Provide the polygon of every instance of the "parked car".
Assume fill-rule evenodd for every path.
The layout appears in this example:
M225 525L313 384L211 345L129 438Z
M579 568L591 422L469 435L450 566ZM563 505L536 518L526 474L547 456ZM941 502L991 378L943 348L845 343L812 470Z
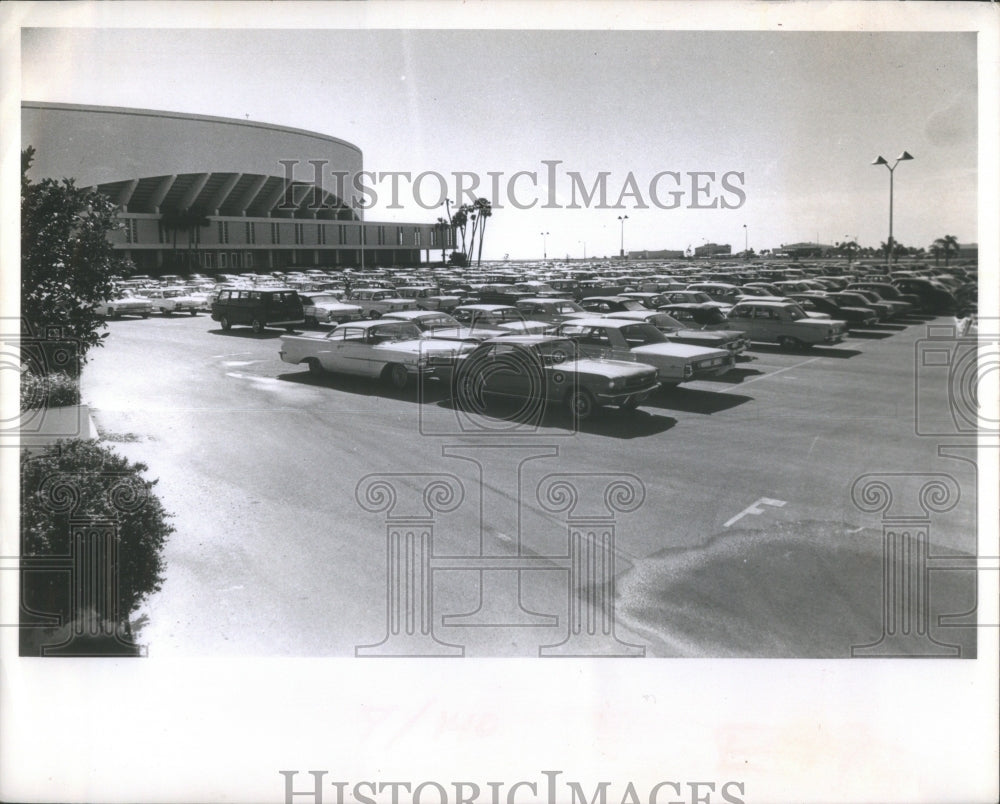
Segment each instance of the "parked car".
M432 286L404 286L396 289L397 295L402 298L413 299L420 310L437 310L450 311L460 303L460 296L443 294L439 288Z
M115 298L106 300L96 305L94 309L95 313L106 318L118 318L124 315L134 315L147 319L152 310L152 305L149 299L126 292L120 294Z
M692 329L712 330L727 329L729 325L727 316L715 304L691 303L673 303L659 307L657 311L667 313L683 324Z
M394 290L382 288L369 288L365 287L349 291L345 296L344 300L361 308L363 317L373 319L379 318L384 313L418 309L415 300L403 298Z
M807 312L821 312L832 318L844 320L848 326L871 326L878 323L879 315L877 311L870 307L854 307L847 305L842 305L827 295L813 292L809 293L793 294L789 297Z
M689 303L710 304L717 307L723 311L728 310L731 305L726 303L720 302L713 299L705 292L694 290L684 290L682 291L670 291L663 294L668 304Z
M196 315L198 310L203 308L203 301L191 294L187 288L181 287L167 287L165 288L150 289L144 292L144 296L149 299L153 309L167 315L177 312L187 312L192 316Z
M889 319L893 314L893 310L891 306L881 301L875 302L865 295L851 291L839 291L826 294L827 298L842 306L861 307L866 307L875 311L880 321Z
M724 305L728 308L740 300L741 292L741 288L733 284L721 282L700 282L689 285L687 289L693 291L701 292L707 294L710 298L710 300Z
M468 354L460 355L455 361L452 380L453 394L456 405L467 410L482 411L490 395L525 399L541 408L550 403L565 405L578 420L589 419L601 406L616 405L624 409L633 409L659 387L656 369L636 362L587 358L572 340L553 336L515 336L486 340Z
M955 312L957 303L955 294L944 285L934 279L912 278L900 278L892 282L901 292L914 295L919 298L921 311L930 314L946 314Z
M730 310L728 317L731 325L745 331L752 341L777 343L784 348L803 348L818 344L829 345L842 342L846 328L846 322L834 319L812 319L795 302L741 301Z
M848 285L845 289L850 290L854 288L875 292L884 300L891 302L902 302L910 305L910 311L920 310L921 304L920 297L915 294L904 293L886 278L881 280L859 280Z
M672 342L659 330L650 323L619 319L593 317L564 323L555 330L555 334L570 338L578 343L582 352L590 356L639 361L657 368L658 378L663 385L674 385L691 380L705 379L725 373L734 366L734 358L728 351Z
M304 321L308 325L314 326L320 324L337 324L362 318L362 310L360 306L342 302L337 296L331 293L313 293L308 292L299 294L302 300Z
M384 314L381 320L395 320L412 322L420 329L423 337L428 338L458 340L477 343L492 338L508 335L512 332L500 326L493 326L482 323L474 328L465 326L451 315L442 311L410 310Z
M591 313L604 314L611 312L632 310L633 311L642 311L648 309L641 301L621 295L612 296L593 296L582 299L580 305L584 310Z
M471 349L474 345L460 341L430 339L422 337L420 329L410 321L380 320L355 321L341 324L324 335L314 333L306 334L283 335L280 356L283 362L307 365L311 373L321 375L326 372L381 378L396 388L403 389L412 378L421 375L433 375L439 365L450 366L458 355Z
M891 300L883 297L876 291L861 287L857 284L853 284L848 286L845 292L848 292L860 295L865 298L871 303L878 303L888 307L890 310L889 318L896 318L904 315L912 309L910 304L900 301Z
M687 327L668 313L655 311L625 311L605 314L609 318L618 318L649 323L665 334L670 341L727 350L735 357L740 356L750 345L750 340L743 332L732 330L714 330L692 329Z
M655 310L667 302L662 293L655 292L631 291L620 294L622 298L629 298L638 301L648 309Z
M452 314L462 325L475 330L492 327L504 330L509 333L524 334L543 334L550 328L550 324L544 321L528 320L516 306L491 304L470 304L461 305L453 310Z
M259 334L268 326L283 326L287 328L305 323L302 302L295 289L285 288L229 288L221 290L216 301L212 305L212 318L220 323L223 330L229 330L234 325L246 325L251 326L255 334Z
M563 298L529 298L520 300L516 304L517 309L528 319L556 324L572 318L592 315L576 302Z

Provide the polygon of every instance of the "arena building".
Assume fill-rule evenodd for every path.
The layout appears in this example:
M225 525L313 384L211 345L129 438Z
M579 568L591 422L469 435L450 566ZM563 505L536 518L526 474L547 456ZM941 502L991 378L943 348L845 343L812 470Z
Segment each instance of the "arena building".
M355 179L364 167L360 148L339 138L313 132L245 120L129 108L26 102L22 105L22 149L32 145L36 152L29 179L73 177L78 187L97 188L119 204L122 228L111 235L115 247L134 263L137 272L155 275L170 272L263 272L288 268L406 266L431 260L432 251L454 247L454 230L434 223L382 223L365 221Z

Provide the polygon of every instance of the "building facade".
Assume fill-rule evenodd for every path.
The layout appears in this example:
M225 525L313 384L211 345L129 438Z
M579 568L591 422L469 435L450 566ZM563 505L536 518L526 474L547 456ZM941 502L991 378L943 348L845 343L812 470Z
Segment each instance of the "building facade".
M433 252L454 246L454 231L433 223L384 223L365 221L357 179L364 166L360 148L339 138L303 130L243 120L129 108L26 102L22 104L22 149L32 145L36 152L30 179L72 177L78 186L98 189L118 203L122 228L111 236L115 248L122 251L140 273L221 272L237 273L312 267L336 268L408 266L431 260Z

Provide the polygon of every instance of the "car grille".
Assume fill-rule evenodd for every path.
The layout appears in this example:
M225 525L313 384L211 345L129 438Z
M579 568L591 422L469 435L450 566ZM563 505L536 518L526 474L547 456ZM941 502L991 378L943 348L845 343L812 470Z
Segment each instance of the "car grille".
M628 389L644 387L654 381L655 373L651 372L646 374L642 374L626 378L624 388Z

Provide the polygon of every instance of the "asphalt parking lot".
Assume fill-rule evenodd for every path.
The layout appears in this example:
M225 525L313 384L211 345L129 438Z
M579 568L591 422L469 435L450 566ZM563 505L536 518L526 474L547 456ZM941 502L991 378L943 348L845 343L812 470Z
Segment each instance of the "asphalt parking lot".
M850 656L850 646L879 639L882 525L877 515L860 511L851 500L852 483L866 473L948 472L965 494L959 506L934 520L932 538L937 550L972 553L975 548L975 475L970 463L938 456L940 440L915 434L917 404L944 415L949 401L944 385L915 399L915 348L933 319L921 316L851 334L840 345L792 353L760 345L727 376L660 391L636 411L607 410L575 431L565 415L550 412L537 427L512 429L502 405L482 419L457 416L444 387L393 391L378 383L341 377L316 377L279 359L280 329L257 336L240 327L225 333L207 316L112 320L106 346L91 353L82 388L103 438L129 457L145 462L177 530L167 547L167 582L147 604L140 639L153 655L353 656L357 646L378 644L387 633L387 514L365 509L355 495L360 481L374 473L389 473L402 507L429 474L452 475L459 483L461 502L433 517L434 557L433 605L426 601L436 638L472 656L530 656L565 639L576 612L567 581L567 526L575 515L609 525L601 502L611 475L631 475L640 501L614 517L617 638L650 656ZM969 573L955 572L936 586L942 612L966 611L975 604ZM556 475L569 473L577 494L575 514L545 506L539 490ZM475 570L479 555L522 559L519 570ZM951 628L945 641L974 651L972 629Z

